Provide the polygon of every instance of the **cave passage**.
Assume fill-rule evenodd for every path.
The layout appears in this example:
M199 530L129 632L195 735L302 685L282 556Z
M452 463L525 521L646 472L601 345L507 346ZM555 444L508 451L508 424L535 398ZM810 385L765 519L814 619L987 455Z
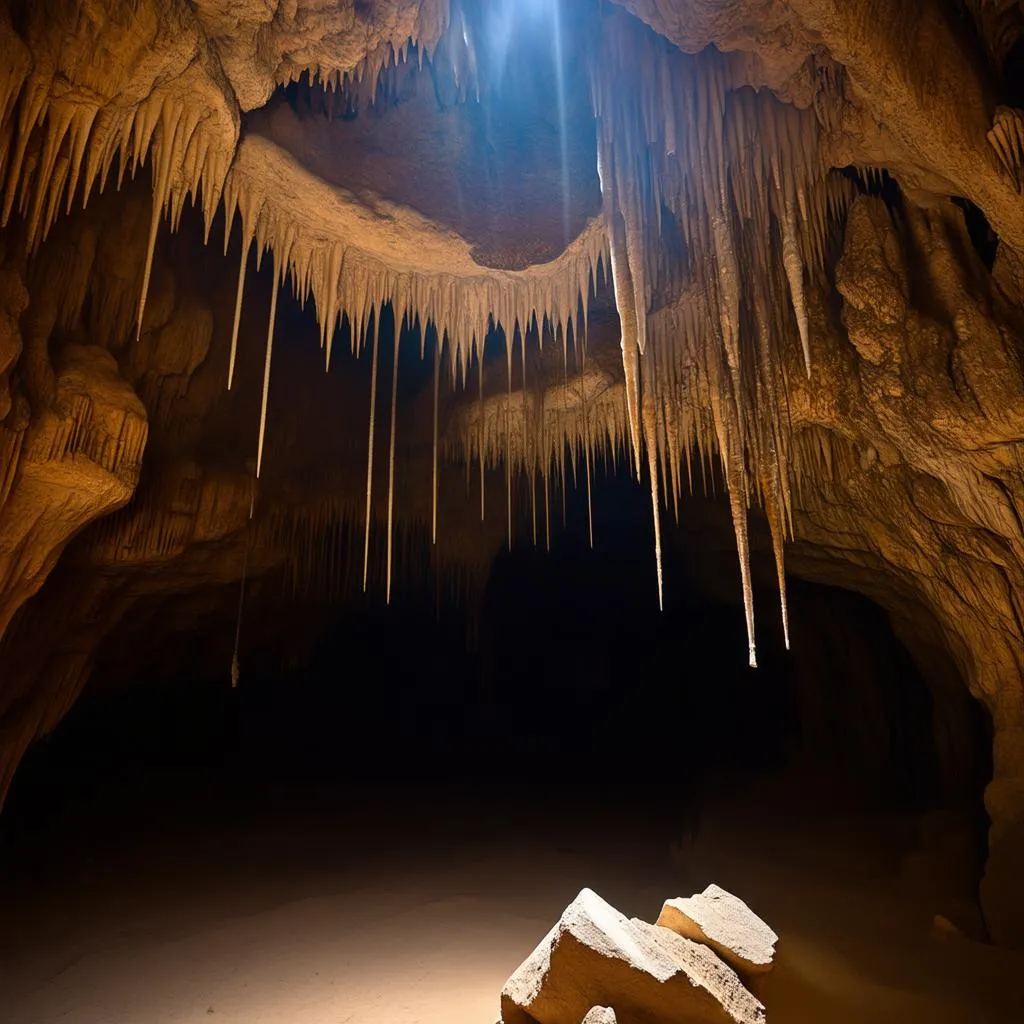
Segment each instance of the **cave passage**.
M1024 937L1024 1L1012 0L380 0L0 0L0 1024L254 1024L490 1024L504 983L584 886L641 920L615 926L666 952L683 996L731 1006L734 1024L1020 1024ZM702 933L697 951L655 924L661 902L715 882L749 903L781 942L752 966ZM698 1024L625 1004L617 1021L589 1001L619 968L593 985L566 971L584 1006L503 995L503 1024Z
M767 623L761 668L747 667L726 507L698 498L671 539L675 584L662 616L652 616L645 496L625 477L600 481L591 551L583 495L573 491L550 553L519 545L498 558L475 624L411 595L387 609L373 602L327 618L315 645L298 661L281 638L264 647L234 691L222 671L183 678L172 669L182 652L165 646L129 686L105 687L102 673L53 735L29 752L0 821L3 897L12 914L1 982L17 1021L46 1020L70 1005L81 1022L190 1019L269 1020L304 1005L312 1022L347 1008L353 1021L477 1021L508 974L580 886L595 886L629 913L649 913L667 890L731 879L814 944L835 941L822 919L883 896L882 871L900 887L920 873L907 864L936 863L907 920L937 899L953 915L983 856L984 820L944 809L939 756L931 730L933 695L879 609L857 595L793 580L794 642L788 653ZM844 950L859 967L826 964L824 980L784 975L775 1005L839 1009L854 972L882 970L853 922ZM772 600L770 550L754 546L759 599ZM937 999L930 973L917 965L920 1007ZM921 836L915 822L931 813L938 839ZM814 906L803 906L803 884L817 886ZM961 843L959 862L941 847ZM288 618L310 614L300 601Z

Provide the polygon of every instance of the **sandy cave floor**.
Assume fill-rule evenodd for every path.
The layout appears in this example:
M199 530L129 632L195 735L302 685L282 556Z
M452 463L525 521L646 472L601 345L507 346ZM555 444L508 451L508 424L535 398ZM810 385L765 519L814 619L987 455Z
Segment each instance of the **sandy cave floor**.
M0 1020L14 1024L164 1024L207 1021L298 1024L493 1024L500 986L581 887L588 884L628 914L654 920L663 897L690 893L712 879L743 896L781 935L779 963L764 996L772 1024L1018 1022L1024 1019L1024 999L1019 988L1024 956L929 934L929 908L907 896L896 878L886 841L857 822L784 822L757 798L703 820L696 838L672 847L680 827L618 797L583 803L569 796L540 803L528 792L491 801L481 796L341 799L301 811L274 804L218 818L215 804L136 830L133 843L115 842L116 827L99 819L80 822L80 834L46 863L3 850L4 925L0 939Z

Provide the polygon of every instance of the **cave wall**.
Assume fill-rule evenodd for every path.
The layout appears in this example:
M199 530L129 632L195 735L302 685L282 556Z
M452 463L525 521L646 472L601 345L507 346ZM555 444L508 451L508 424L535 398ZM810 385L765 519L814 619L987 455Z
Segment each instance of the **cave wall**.
M281 635L289 621L294 633L318 619L302 605L361 598L369 375L350 355L349 373L324 374L307 332L316 330L298 303L283 301L277 351L285 353L273 386L266 470L258 484L253 479L270 280L250 267L249 304L241 322L234 388L225 390L232 340L238 236L223 240L228 257L202 245L205 229L197 211L186 211L178 233L163 237L155 250L146 311L137 339L132 326L145 258L151 198L141 181L118 194L102 196L59 223L31 262L31 292L12 274L10 331L35 331L38 386L21 360L2 437L12 439L0 512L1 587L0 802L28 745L51 731L86 687L98 657L107 652L108 675L129 686L171 642L188 642L203 631L222 656L223 676L228 680L241 586L256 608L245 620L246 639L261 631L297 648L296 635ZM472 602L504 533L500 518L479 525L471 505L457 501L464 488L462 473L445 475L439 493L449 528L437 544L431 544L430 447L417 423L430 414L430 405L411 399L401 410L395 513L395 560L402 587L426 587L450 603ZM387 464L377 457L371 515L368 586L375 598L384 591L387 509ZM500 473L491 473L488 485L494 507L502 500ZM388 408L379 403L377 437L386 437ZM36 600L27 603L61 561L59 570ZM411 345L405 347L412 366L421 360Z
M908 202L892 212L879 200L863 199L852 207L836 278L844 343L830 348L828 380L842 381L841 388L805 392L806 407L794 402L794 419L827 430L831 466L804 501L796 524L797 542L789 563L796 572L861 590L889 611L897 630L929 677L948 687L934 652L942 651L992 718L994 776L986 790L992 854L983 891L1001 892L985 900L993 935L1012 934L1018 927L1005 895L1020 883L1011 864L1020 856L1024 784L1024 535L1021 517L1024 500L1020 438L1024 428L1019 291L1012 255L1002 247L990 276L973 248L959 208L924 210ZM833 311L822 309L819 316L834 327Z
M307 392L299 371L323 358L299 356L300 312L278 338L293 373L273 386L310 432L275 414L267 462L292 451L293 469L261 480L259 514L249 526L268 307L287 274L329 353L336 326L363 356L384 302L446 338L450 377L440 431L456 471L443 476L441 541L409 562L452 565L479 582L505 534L503 487L528 490L535 510L552 464L522 429L516 450L510 420L535 413L562 478L590 479L591 458L612 451L651 487L656 524L678 494L682 458L723 462L738 525L749 502L764 501L777 534L787 519L789 572L862 592L882 607L947 709L964 685L991 718L994 772L985 794L991 849L982 895L993 937L1024 942L1024 936L1024 512L1022 317L1024 122L1002 99L1001 62L1020 30L1011 10L978 0L960 22L947 4L756 0L736 4L623 2L658 35L630 34L616 60L645 53L696 81L692 151L711 186L673 178L678 155L650 95L669 96L663 82L600 81L604 208L555 262L512 272L478 266L465 240L396 201L375 197L368 203L322 181L243 126L243 115L304 74L333 82L357 71L373 79L415 43L456 65L444 32L460 6L395 0L377 4L83 3L0 3L0 163L4 225L0 257L0 799L27 744L53 727L85 685L98 648L161 620L160 599L187 599L177 629L210 611L204 588L220 587L222 608L245 570L258 577L354 563L373 523L375 559L390 542L395 508L400 537L422 537L433 517L430 385L424 376L402 414L402 469L395 475L378 463L374 493L364 507L368 377L333 374ZM599 286L605 268L620 320L587 336L587 366L532 366L517 379L493 358L477 402L468 370L483 364L488 320L540 324L562 343ZM690 281L648 256L668 250L628 187L627 165L673 185L658 197L701 210L677 230ZM969 200L1000 238L991 266L977 251L954 196ZM756 386L737 368L740 335L775 335ZM762 419L786 430L786 496L760 472L782 435L765 440ZM240 323L240 381L225 397L240 263L248 295ZM481 529L461 473L486 462L488 518ZM657 339L673 339L671 371L692 374L658 390ZM953 711L941 720L948 762L970 744ZM378 444L387 437L389 350L383 349ZM748 261L772 292L741 297ZM865 184L884 166L895 184L883 200ZM750 151L756 187L727 169ZM699 406L683 434L670 410ZM789 157L783 194L767 181ZM396 503L384 481L397 476Z

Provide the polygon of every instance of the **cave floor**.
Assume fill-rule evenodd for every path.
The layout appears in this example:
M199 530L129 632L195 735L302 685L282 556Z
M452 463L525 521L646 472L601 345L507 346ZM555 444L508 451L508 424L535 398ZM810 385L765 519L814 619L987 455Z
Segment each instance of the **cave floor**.
M1023 957L958 938L935 938L927 905L905 893L894 870L887 826L868 829L862 821L802 822L770 810L770 801L753 795L706 814L695 837L673 845L685 816L673 810L660 815L623 793L580 799L570 791L540 799L535 784L493 795L383 792L321 796L298 809L285 791L246 803L204 788L199 777L170 798L157 792L117 815L86 805L48 825L60 842L44 842L40 832L0 850L4 926L0 933L0 1019L11 1024L157 1024L200 1021L377 1024L492 1024L501 985L582 886L591 886L627 914L654 920L664 897L690 893L714 880L745 898L781 935L778 966L764 993L769 1022L1020 1022Z

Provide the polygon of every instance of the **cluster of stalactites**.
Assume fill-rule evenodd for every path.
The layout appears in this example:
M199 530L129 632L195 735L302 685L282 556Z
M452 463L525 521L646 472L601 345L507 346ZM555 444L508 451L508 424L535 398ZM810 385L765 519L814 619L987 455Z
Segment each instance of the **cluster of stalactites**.
M24 221L29 251L37 249L60 214L69 212L76 201L84 207L95 190L102 192L114 174L117 189L145 163L151 160L154 185L154 201L145 277L148 284L156 235L160 221L165 215L176 229L187 199L201 197L207 233L212 225L231 158L233 140L224 139L224 125L219 121L211 125L203 105L189 102L189 70L170 89L158 90L134 105L109 104L61 89L51 73L25 69L23 74L15 63L0 73L0 181L3 185L0 209L0 226L5 226L14 212ZM144 311L145 288L140 299L139 319ZM7 38L0 32L0 45Z
M134 104L93 102L79 94L62 96L51 75L34 69L27 49L6 20L0 20L0 45L12 56L0 73L0 220L4 225L15 211L24 223L30 252L38 247L59 215L106 186L116 166L116 187L149 161L152 169L154 193L136 320L136 335L142 331L158 230L165 217L176 230L188 198L201 204L207 237L222 200L225 213L225 252L236 213L240 221L242 239L227 387L234 382L248 255L255 244L257 266L268 251L274 263L274 282L268 320L255 470L258 478L263 463L278 290L288 279L299 301L314 300L328 369L333 339L345 317L354 351L359 354L379 332L382 308L392 306L398 336L402 326L419 328L422 352L427 325L433 325L444 349L453 385L467 382L470 361L479 361L485 337L498 326L511 334L543 321L555 325L563 340L584 320L607 247L603 224L596 219L554 264L518 272L478 270L447 272L444 267L408 269L325 233L319 221L304 221L274 200L278 181L272 174L248 174L236 157L231 167L239 126L227 111L229 139L225 139L225 119L188 100L193 92L206 86L201 67L191 67L169 86ZM414 56L444 61L461 88L475 87L475 56L468 34L448 29L398 48L386 47L368 56L351 75L315 67L304 72L343 89L367 86L375 95L380 76ZM398 350L392 368L387 577L390 591ZM366 505L371 501L374 432L372 407ZM434 535L436 539L437 415L435 410ZM364 584L369 562L369 517L367 512ZM373 344L374 399L376 395L378 345ZM448 7L443 3L439 25L448 25ZM435 409L440 360L435 356Z
M382 43L351 70L330 69L315 65L311 67L290 67L277 84L283 87L294 87L300 108L329 119L356 116L380 102L386 103L400 95L407 80L428 67L440 102L443 93L451 103L463 103L480 95L480 89L476 50L460 5L451 10L449 3L444 3L435 28L420 39L409 39L397 47L391 42Z
M659 513L661 487L670 486L677 501L681 452L717 450L727 484L740 561L751 666L756 662L747 514L751 502L760 499L771 527L788 646L782 542L791 531L790 465L788 460L783 349L792 343L801 346L805 373L812 374L806 279L823 264L830 229L848 197L848 184L829 174L819 155L819 123L814 111L802 111L731 81L729 58L711 47L696 56L684 55L633 19L618 12L605 17L602 48L593 61L592 88L598 127L599 171L611 249L612 278L619 315L628 422L635 465L642 465L644 449L651 483L660 594L662 588Z
M270 194L273 184L246 177L242 168L235 168L227 183L223 197L229 227L237 212L241 221L243 262L255 241L258 266L264 252L271 252L280 282L290 279L293 293L300 302L314 301L326 363L329 369L333 340L345 316L349 324L353 350L358 356L367 342L375 310L391 304L398 323L430 325L451 345L449 365L453 383L467 380L468 365L491 329L500 325L511 331L546 319L558 325L563 335L585 316L606 254L606 236L601 221L593 221L558 260L547 266L518 271L475 269L471 274L453 273L439 267L431 271L391 265L352 242L323 237L275 205Z
M296 298L303 304L312 297L321 331L321 347L329 370L333 340L345 317L354 354L370 349L372 379L368 439L364 555L364 587L370 566L370 507L372 500L381 321L385 307L391 307L396 340L391 371L388 465L387 594L391 592L399 349L403 330L417 330L421 356L425 355L427 328L435 329L433 535L437 532L438 394L442 347L452 388L468 384L470 362L479 364L486 336L499 326L511 336L541 322L553 324L564 340L585 317L606 257L606 239L602 223L595 219L554 264L519 272L482 270L469 276L438 270L410 270L388 265L359 246L317 236L316 228L291 217L272 200L266 179L247 180L239 167L234 168L224 190L228 232L237 212L241 225L242 244L229 363L228 388L235 371L248 253L255 242L257 265L266 251L273 255L274 280L266 344L256 469L259 477L263 461L278 288L289 278Z
M505 466L507 537L510 548L514 540L513 481L525 481L533 543L537 545L542 531L545 545L550 548L553 498L561 497L561 516L564 524L566 510L565 499L568 489L585 482L588 510L588 531L593 544L593 519L591 509L592 479L596 461L612 472L629 461L627 417L621 391L611 377L595 365L587 365L582 339L573 346L578 361L578 372L568 375L567 347L563 349L563 379L553 383L536 370L537 379L529 379L524 348L518 349L523 363L519 386L513 391L511 361L507 365L507 390L485 397L481 386L474 402L464 404L447 426L445 456L465 464L468 488L472 471L478 474L481 520L485 516L486 473Z
M483 588L490 564L475 551L449 544L439 547L432 538L430 524L420 511L408 511L399 524L395 524L392 545L393 568L387 564L385 543L373 546L374 556L364 570L363 557L365 523L362 503L341 485L331 495L312 502L272 502L255 525L252 546L285 552L283 582L289 597L332 601L350 599L365 591L363 571L380 590L388 587L389 573L396 570L407 590L422 593L434 591L438 609L463 605ZM387 525L371 514L373 526L383 535Z

